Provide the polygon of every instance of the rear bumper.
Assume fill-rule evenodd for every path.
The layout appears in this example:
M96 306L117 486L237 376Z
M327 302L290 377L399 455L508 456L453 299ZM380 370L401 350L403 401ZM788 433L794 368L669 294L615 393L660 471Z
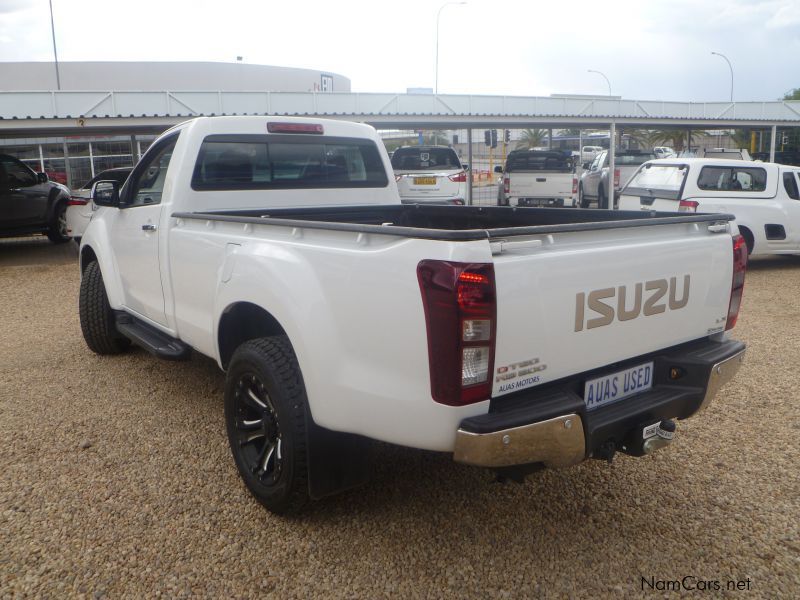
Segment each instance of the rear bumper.
M746 347L743 343L731 340L722 342L704 342L685 344L658 354L640 357L552 384L545 388L493 399L488 414L463 419L457 432L453 460L475 466L496 467L541 463L551 467L570 466L595 455L602 448L618 449L634 455L642 455L642 428L665 419L685 419L705 408L723 385L732 379L743 362ZM588 412L583 400L583 383L599 375L613 373L621 368L650 360L654 361L654 386L650 390Z
M508 199L509 204L513 206L528 207L572 207L576 206L576 199L572 197L563 198L565 197L544 198L536 197L516 197L510 196Z

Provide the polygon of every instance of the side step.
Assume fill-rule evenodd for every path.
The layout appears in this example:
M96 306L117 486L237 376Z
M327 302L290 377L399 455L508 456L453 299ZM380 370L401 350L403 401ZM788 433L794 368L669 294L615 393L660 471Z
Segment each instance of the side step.
M120 333L145 350L160 358L173 361L188 360L191 354L192 348L184 343L164 333L124 312L117 312L115 316L116 328Z

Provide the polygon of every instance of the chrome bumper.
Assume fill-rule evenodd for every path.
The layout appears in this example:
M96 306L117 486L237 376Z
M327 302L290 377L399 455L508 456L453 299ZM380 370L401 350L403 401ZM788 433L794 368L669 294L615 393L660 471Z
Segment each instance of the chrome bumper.
M485 433L475 433L459 428L456 434L454 461L481 467L502 467L534 463L542 463L549 467L563 467L573 465L583 461L587 454L584 424L580 415L573 413L553 418L502 430ZM743 363L745 349L711 366L705 393L695 413L706 407L722 386L732 379Z
M482 467L498 467L541 462L550 467L561 467L576 464L585 458L585 437L581 418L575 413L527 425L490 433L478 434L459 429L457 433L454 454L455 461Z

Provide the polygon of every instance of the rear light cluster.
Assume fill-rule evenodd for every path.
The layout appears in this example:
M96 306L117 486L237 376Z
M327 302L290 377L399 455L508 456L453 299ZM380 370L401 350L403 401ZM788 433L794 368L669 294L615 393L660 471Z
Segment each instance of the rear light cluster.
M503 181L504 189L504 193L506 194L510 194L510 177L506 176Z
M482 263L462 263L424 259L418 264L417 272L425 314L428 339L429 365L432 397L437 402L453 406L465 405L487 399L491 396L496 324L496 297L493 265Z
M746 269L748 258L747 246L744 239L740 234L733 237L733 271L730 301L725 330L731 330L736 324L742 300Z
M573 177L572 182L572 194L577 194L578 190L578 181L577 177Z
M448 176L448 179L453 182L460 183L465 183L467 179L466 177L466 173L465 171L461 171L461 172Z
M685 212L696 213L699 205L698 201L686 200L680 200L679 205L678 212Z
M67 203L68 206L83 206L88 204L89 200L85 198L75 197L77 196L71 196Z
M620 182L620 169L616 168L615 167L614 174L614 187L615 189L619 188Z

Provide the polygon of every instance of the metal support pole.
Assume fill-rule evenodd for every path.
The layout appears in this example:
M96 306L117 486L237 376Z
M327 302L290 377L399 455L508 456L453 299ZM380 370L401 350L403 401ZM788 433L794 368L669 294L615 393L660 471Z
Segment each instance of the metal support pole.
M776 141L777 131L777 126L773 125L771 128L770 149L769 162L774 164L775 160Z
M613 210L614 208L616 195L616 188L614 184L615 163L616 129L616 124L612 121L610 125L609 150L608 193L608 209Z
M57 52L54 22L52 3L52 0L49 0L50 10L51 24L52 38L54 54L54 59L55 69L57 84L57 89L61 91L59 68Z
M467 162L469 166L469 172L467 180L467 205L473 205L473 177L474 169L473 156L472 129L467 129Z
M92 144L91 140L88 144L89 155L90 163L90 170L91 178L94 178L95 175L94 160Z

